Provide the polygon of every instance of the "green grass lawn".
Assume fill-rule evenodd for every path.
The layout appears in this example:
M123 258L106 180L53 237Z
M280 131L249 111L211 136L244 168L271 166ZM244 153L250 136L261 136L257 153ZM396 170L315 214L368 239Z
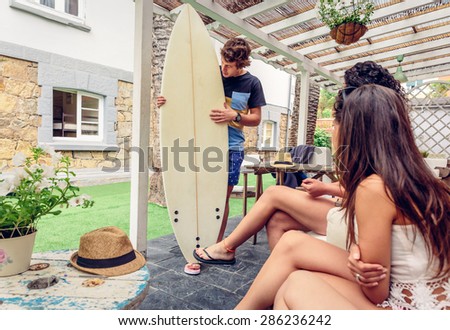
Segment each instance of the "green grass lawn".
M39 221L34 252L64 249L77 249L79 244L79 239L83 234L98 228L106 226L115 226L120 228L129 234L130 208L130 182L119 183L86 187L81 188L82 193L90 195L95 202L94 206L88 209L72 208L64 209L62 214L55 216L49 215L44 217ZM147 234L147 238L151 239L172 233L172 228L168 218L167 209L153 204L149 204ZM242 214L242 199L231 198L230 201L230 217ZM275 184L275 179L270 175L264 175L264 187ZM248 185L255 185L255 175L248 175ZM248 210L254 203L254 198L248 199ZM242 185L241 181L237 184Z

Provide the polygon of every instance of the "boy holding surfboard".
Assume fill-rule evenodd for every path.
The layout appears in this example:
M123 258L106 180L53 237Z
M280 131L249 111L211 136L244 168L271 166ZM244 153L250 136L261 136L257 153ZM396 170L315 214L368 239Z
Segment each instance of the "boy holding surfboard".
M229 199L234 186L238 183L241 165L244 158L244 146L245 138L243 130L244 126L258 126L261 120L261 107L266 105L265 98L261 83L259 79L248 72L245 68L250 65L250 58L251 48L246 40L241 38L232 38L226 42L221 50L221 69L222 79L226 101L223 109L212 109L210 113L211 120L217 124L228 123L228 143L229 147L228 154L229 159L228 178L228 183L225 208L221 226L217 241L222 241L227 224L229 209ZM188 263L185 268L185 272L189 274L198 274L200 271L200 265L195 263ZM164 96L157 97L157 106L160 107L166 103Z

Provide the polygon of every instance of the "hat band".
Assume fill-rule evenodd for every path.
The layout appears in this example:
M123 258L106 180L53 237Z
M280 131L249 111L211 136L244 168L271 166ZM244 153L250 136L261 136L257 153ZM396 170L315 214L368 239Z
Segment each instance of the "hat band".
M104 259L93 259L81 257L78 255L77 261L77 265L87 268L108 268L120 266L129 262L133 261L137 257L133 249L132 251L128 253L121 256L112 258Z
M273 163L278 165L279 164L283 164L288 165L289 163L289 165L293 163L289 161L276 161Z

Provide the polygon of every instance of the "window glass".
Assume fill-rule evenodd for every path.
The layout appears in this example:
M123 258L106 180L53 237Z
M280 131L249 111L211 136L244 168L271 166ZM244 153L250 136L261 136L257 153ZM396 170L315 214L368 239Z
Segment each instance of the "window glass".
M78 16L78 0L65 0L65 12L72 15L77 16Z
M69 14L75 16L79 16L79 1L81 0L27 0L28 2L35 3L54 9L57 11Z
M45 18L51 20L85 31L89 31L92 29L85 24L85 0L10 0L10 7L19 9Z
M40 2L40 4L53 8L55 8L55 0L39 0Z
M100 118L103 104L101 96L95 96L79 91L69 91L53 90L53 136L65 138L78 138L85 139L91 137L100 137L101 123Z
M99 99L82 95L81 96L82 103L81 108L81 135L98 135L99 121Z
M274 139L273 141L274 129L274 122L270 121L265 121L263 127L263 141L262 146L265 147L272 147L273 145Z

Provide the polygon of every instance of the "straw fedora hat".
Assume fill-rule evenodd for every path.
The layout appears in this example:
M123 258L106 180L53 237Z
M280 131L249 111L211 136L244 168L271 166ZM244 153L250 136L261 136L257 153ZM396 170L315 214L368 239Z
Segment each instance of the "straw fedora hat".
M272 162L271 163L272 166L276 168L289 168L294 166L294 165L292 161L292 157L290 153L288 152L279 151L276 156L274 161Z
M134 272L142 267L146 264L146 260L139 251L134 250L132 245L127 235L120 229L113 226L108 226L94 230L83 235L80 239L79 250L70 256L70 263L77 269L90 273L107 276L116 276L123 275Z

